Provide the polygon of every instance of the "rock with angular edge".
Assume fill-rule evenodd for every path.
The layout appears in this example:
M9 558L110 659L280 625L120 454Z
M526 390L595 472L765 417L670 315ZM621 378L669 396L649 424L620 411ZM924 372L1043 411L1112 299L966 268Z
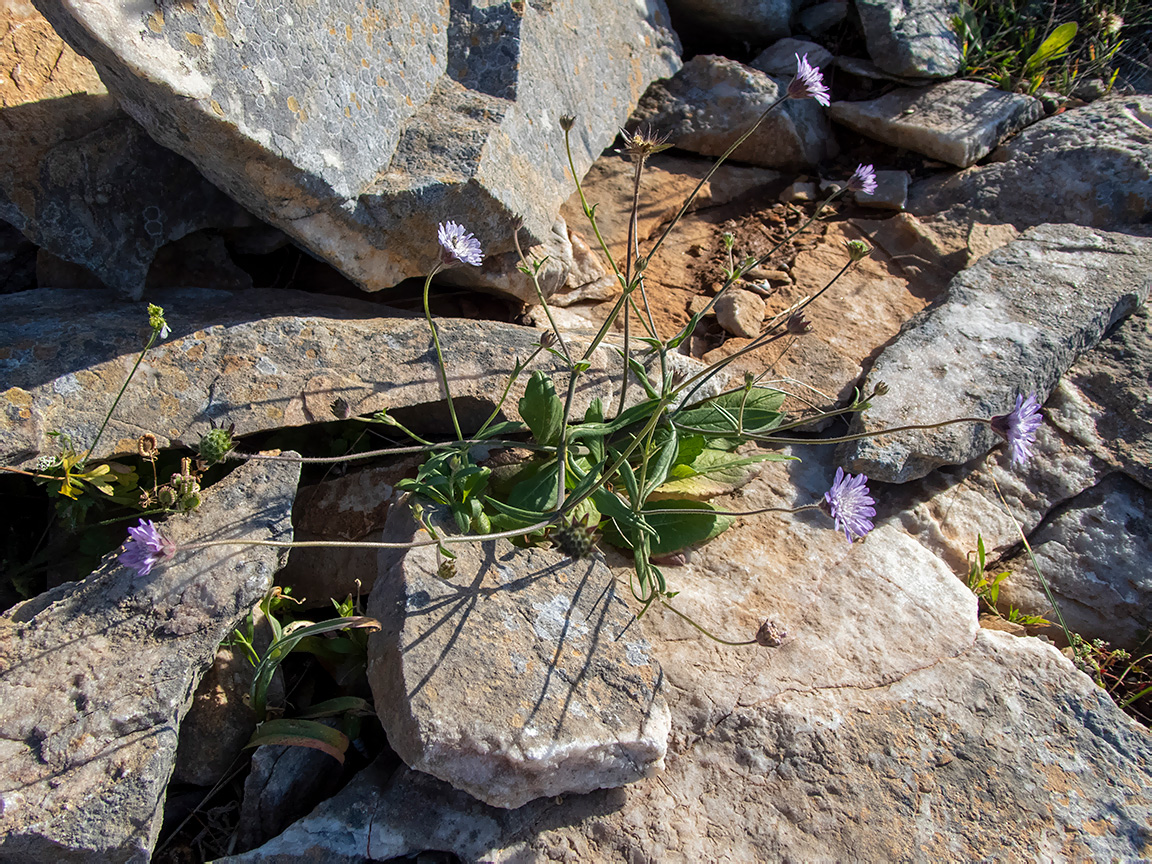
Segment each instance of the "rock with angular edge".
M728 639L750 638L766 616L789 632L779 648L715 646L675 615L655 606L642 618L664 672L673 725L664 773L628 787L529 803L515 812L488 807L420 772L377 765L275 840L232 862L387 860L428 850L449 850L463 861L624 861L638 849L660 862L740 861L931 860L964 857L1007 860L1030 859L1050 841L1067 859L1139 859L1150 841L1152 744L1147 733L1050 645L980 630L975 600L950 568L925 550L898 524L881 524L863 543L847 544L822 513L750 516L695 553L688 566L664 569L677 607ZM827 448L792 451L804 461L768 464L754 483L723 503L740 508L789 507L817 499L828 487L834 467Z
M765 316L765 301L754 292L738 288L730 288L721 295L715 305L716 318L725 331L735 336L750 339L759 335Z
M559 122L562 114L578 117L571 139L575 168L580 176L612 139L651 80L676 72L679 47L662 0L640 5L607 0L460 2L413 5L399 0L365 4L353 0L149 5L38 0L39 8L73 47L92 59L111 91L157 141L192 161L217 186L369 291L383 289L434 267L436 223L453 219L475 233L489 254L512 250L512 224L522 222L528 238L544 241L571 186ZM530 301L530 283L524 278L516 290Z
M1056 218L1097 228L1142 223L1152 206L1152 94L1112 97L1038 121L997 151L996 162L914 184L908 210L919 215L939 214L952 222L1011 223L1021 230Z
M1019 94L1008 93L979 82L954 80L919 88L898 89L872 100L860 102L834 102L828 110L832 119L856 131L895 147L900 147L962 167L971 165L989 153L1003 138L1042 117L1043 109L1039 100Z
M1152 628L1152 581L1147 564L1152 556L1152 491L1121 474L1114 474L1057 508L1028 539L1036 561L1025 551L995 569L1009 569L1012 575L1001 584L1000 602L1056 620L1037 569L1054 595L1067 628L1088 640L1103 639L1113 647L1137 652Z
M147 861L160 829L165 791L175 758L178 730L201 673L211 663L218 645L269 587L286 554L279 548L223 545L178 552L142 577L110 557L85 581L67 584L7 611L0 620L0 854L4 860L114 862ZM200 511L170 518L161 530L178 545L217 539L291 540L290 513L299 471L298 463L261 461L246 464L206 491Z
M629 128L650 127L676 147L709 156L719 156L758 119L764 111L782 95L790 79L774 79L751 67L717 55L696 55L671 79L652 84L629 121ZM814 99L795 100L787 99L770 113L751 136L730 156L732 160L766 167L796 169L813 166L839 152L824 110Z
M84 266L108 285L133 298L141 297L152 258L163 245L202 228L252 225L257 221L211 184L188 161L154 142L139 124L130 118L108 93L90 62L67 46L30 4L6 4L0 11L0 25L8 25L0 41L0 102L5 122L0 125L0 149L6 155L0 167L0 217L18 227L30 240L65 260Z
M368 675L378 713L393 749L408 765L435 776L496 807L516 808L537 797L588 792L635 782L662 766L670 722L659 667L651 658L651 647L616 588L618 584L599 556L574 561L556 550L516 548L505 540L455 544L454 574L445 579L437 572L442 560L434 546L381 551L379 575L367 609L383 626L369 641ZM383 537L398 543L428 537L404 507L392 510Z
M136 451L139 434L155 433L161 447L195 444L212 423L235 425L237 435L334 419L332 402L343 398L353 415L395 410L418 428L451 430L427 323L420 317L361 300L319 296L290 290L225 291L202 289L170 289L151 293L150 299L165 308L172 335L152 348L121 400L93 457ZM0 393L0 463L27 464L43 452L58 452L49 431L61 431L78 444L92 441L148 335L147 315L143 304L119 303L112 291L42 290L0 297L0 379L7 389ZM539 333L529 328L492 322L444 319L437 322L456 406L464 423L478 425L488 416L517 360L525 360L538 347ZM578 417L596 395L611 405L620 361L615 352L602 347L592 356L593 367L582 377L574 406ZM566 385L560 362L545 353L532 366L551 371L561 392ZM512 417L528 376L521 375L512 389L504 411Z
M852 434L913 424L928 424L959 417L989 417L1012 410L1016 396L1036 392L1042 402L1079 355L1096 344L1110 326L1136 309L1147 298L1152 257L1152 239L1065 225L1046 225L1026 231L1021 238L989 254L953 279L941 304L914 316L877 358L865 382L865 391L883 380L891 391L853 421ZM962 464L986 452L1000 439L983 423L963 423L932 430L906 432L844 444L840 453L853 470L885 482L902 482L924 476L939 465Z
M784 38L777 41L758 55L748 66L770 75L792 76L797 72L798 56L806 56L812 66L822 69L830 66L834 59L832 54L816 43L798 38Z
M952 24L953 19L960 14L960 3L956 0L855 0L870 57L879 67L895 75L942 78L957 74L963 62L960 40Z

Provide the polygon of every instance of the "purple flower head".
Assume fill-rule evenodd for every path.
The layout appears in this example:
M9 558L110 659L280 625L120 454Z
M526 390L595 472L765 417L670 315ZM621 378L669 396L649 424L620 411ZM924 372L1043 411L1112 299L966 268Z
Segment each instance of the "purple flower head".
M1016 465L1023 464L1031 457L1037 431L1042 424L1043 417L1036 394L1032 392L1026 399L1021 395L1017 395L1015 407L1009 414L991 417L990 424L992 430L1008 442L1012 455L1012 464Z
M441 261L446 266L451 266L458 262L480 267L483 260L483 253L479 241L462 226L450 221L438 224L438 238L441 249Z
M874 194L877 188L877 180L873 165L869 164L859 164L847 184L849 191L856 192L862 192L869 195Z
M830 105L829 88L825 85L819 68L811 66L808 61L807 54L801 56L797 53L798 68L795 76L788 86L787 91L787 97L793 99L813 98L821 105L826 107Z
M842 468L837 468L833 484L818 506L833 519L836 530L843 530L848 541L865 536L874 526L871 518L875 516L874 500L867 487L867 477L862 474L855 477L844 472Z
M119 564L135 570L141 576L147 576L155 564L164 559L171 558L175 552L175 544L161 534L153 522L140 519L138 527L128 527L129 539L125 544L125 549L118 557Z

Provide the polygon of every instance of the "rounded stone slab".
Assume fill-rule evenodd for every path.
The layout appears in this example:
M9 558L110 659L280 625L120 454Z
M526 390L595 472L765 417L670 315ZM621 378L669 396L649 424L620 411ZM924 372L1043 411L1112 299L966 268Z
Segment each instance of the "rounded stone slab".
M1098 228L1143 222L1152 206L1152 95L1114 96L1038 121L1004 146L994 162L914 185L908 209L918 215L941 214L942 219L991 223L1010 223L1021 229L1057 219Z
M150 265L161 246L203 228L248 226L256 221L210 183L185 159L157 144L115 103L88 60L76 54L28 3L6 3L0 11L0 27L8 25L0 43L0 103L5 121L0 126L0 217L18 227L30 240L61 258L86 267L106 285L139 299Z
M894 147L903 148L962 167L970 166L988 154L1004 138L1043 117L1043 109L1039 100L1020 94L1007 93L980 82L954 80L917 88L899 88L876 99L858 102L835 102L827 109L832 119L854 130Z
M283 549L249 546L218 546L178 552L142 577L110 557L84 581L64 585L10 609L0 619L0 860L102 862L148 861L161 826L165 793L176 757L178 732L202 673L211 663L218 646L269 588L286 555ZM199 511L168 519L161 530L178 545L211 539L291 540L291 511L299 474L298 463L264 461L244 465L206 491Z
M491 805L514 809L538 797L587 792L631 783L662 767L671 717L661 691L663 676L639 623L617 592L614 576L598 557L575 561L554 550L517 548L504 540L455 545L455 576L440 578L435 547L381 551L379 575L367 609L383 626L370 640L368 674L378 712L392 747L409 766L433 775ZM403 507L391 512L384 537L396 541L428 537Z
M173 289L151 292L148 299L165 308L172 335L151 349L124 395L93 457L136 451L140 434L155 433L161 447L194 445L213 422L236 425L237 435L333 420L332 402L344 398L354 415L431 405L411 419L417 425L439 422L444 396L426 321L365 301L318 296L296 291L262 289L239 292L202 289ZM25 464L56 447L48 432L66 432L77 444L91 442L148 336L145 304L124 302L111 291L41 289L0 298L0 423L0 463ZM494 322L449 320L438 321L454 398L465 422L479 423L488 416L518 357L525 361L538 345L538 331ZM602 347L576 390L578 417L595 395L609 405L614 389L612 371L623 367ZM521 376L504 407L511 417L528 376ZM556 372L560 362L544 354L532 366Z
M519 220L536 241L546 238L560 205L572 190L558 119L567 114L579 117L571 139L576 170L581 176L612 139L651 80L677 71L679 46L662 0L642 4L587 0L408 3L403 0L349 0L148 4L39 0L40 9L72 46L92 59L111 91L156 140L193 162L216 185L368 290L379 290L426 271L435 259L423 241L443 219L464 223L490 253L512 250L512 225Z
M1025 232L1019 239L983 257L952 280L941 303L916 315L878 356L867 378L865 390L883 380L891 391L852 421L852 434L914 424L928 424L959 417L989 417L1010 412L1017 396L1036 391L1042 403L1078 356L1095 345L1112 324L1134 311L1148 296L1152 266L1152 239L1067 225L1044 225ZM887 483L921 478L940 465L961 464L983 454L1000 440L984 423L970 423L859 440L843 446L840 454L851 469Z

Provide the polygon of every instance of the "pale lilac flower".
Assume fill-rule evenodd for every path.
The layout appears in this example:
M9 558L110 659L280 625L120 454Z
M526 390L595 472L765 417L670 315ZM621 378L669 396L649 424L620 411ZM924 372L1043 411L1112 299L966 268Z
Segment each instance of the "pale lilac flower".
M480 266L483 260L483 254L479 241L462 226L450 221L438 225L438 238L441 248L441 260L444 265L449 266L459 262L475 266Z
M140 576L147 576L155 564L164 559L171 558L175 552L175 544L161 534L153 522L140 519L138 527L128 527L130 538L126 543L124 551L117 558L121 565L136 570Z
M795 76L788 86L787 91L787 97L793 99L813 98L821 105L826 107L830 105L830 89L825 85L819 68L809 65L807 54L802 57L797 53L798 68Z
M850 543L854 538L863 537L874 528L872 519L875 515L874 501L867 487L867 477L862 474L855 477L844 472L842 468L837 468L833 484L818 506L833 519L836 530L843 530L847 539Z
M869 195L874 194L877 188L877 180L873 165L869 164L859 164L855 171L849 180L847 186L849 191L856 192L862 192Z
M1043 418L1039 402L1035 393L1030 393L1026 400L1022 395L1017 395L1015 407L1009 414L991 417L990 425L993 430L1008 442L1012 455L1012 464L1016 465L1023 464L1031 457L1037 431L1042 424Z

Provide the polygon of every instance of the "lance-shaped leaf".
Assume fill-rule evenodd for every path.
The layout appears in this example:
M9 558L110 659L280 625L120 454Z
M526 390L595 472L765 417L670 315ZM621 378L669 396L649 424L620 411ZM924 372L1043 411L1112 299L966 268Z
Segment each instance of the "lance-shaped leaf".
M526 386L524 395L518 403L521 416L530 429L537 443L547 446L554 446L559 440L563 424L563 404L557 395L552 381L541 371L537 370L530 378Z

